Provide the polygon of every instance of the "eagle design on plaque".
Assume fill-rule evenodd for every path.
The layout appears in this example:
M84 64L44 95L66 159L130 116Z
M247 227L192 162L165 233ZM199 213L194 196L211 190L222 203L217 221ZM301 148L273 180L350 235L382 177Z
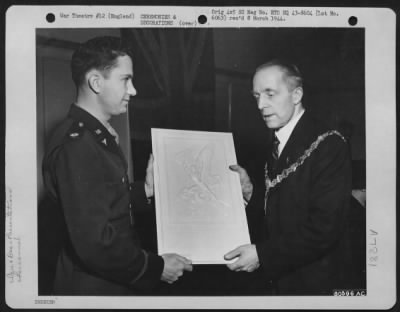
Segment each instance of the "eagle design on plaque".
M230 207L227 203L218 198L218 192L221 187L222 180L220 176L216 174L212 171L212 166L215 148L214 144L207 144L199 149L189 148L177 153L175 160L181 167L186 174L189 182L188 185L181 189L178 196L183 200L195 206L203 205L219 207Z

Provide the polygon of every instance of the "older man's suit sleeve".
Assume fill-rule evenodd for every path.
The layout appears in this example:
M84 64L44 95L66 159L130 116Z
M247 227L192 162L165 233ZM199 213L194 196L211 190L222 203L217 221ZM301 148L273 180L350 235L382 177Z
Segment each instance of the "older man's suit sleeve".
M55 183L67 226L70 242L77 260L85 269L102 278L116 282L132 286L139 289L146 289L155 285L160 279L164 264L161 257L142 250L136 235L131 226L131 219L129 207L131 201L128 181L121 175L121 171L116 170L115 176L112 169L105 171L106 163L106 158L99 155L98 143L90 139L90 135L86 134L76 140L71 140L58 148L52 156L53 160L51 164L54 175Z
M257 250L261 265L267 277L272 279L318 260L331 249L338 241L344 229L346 208L350 193L351 173L348 146L340 136L333 135L326 138L297 171L287 178L280 187L285 188L285 192L282 191L281 196L292 197L298 197L291 200L287 199L286 204L298 205L303 212L296 216L286 216L286 218L300 218L292 228L286 227L285 231L276 236L256 245ZM280 197L280 205L285 200ZM289 183L291 178L292 184L283 184Z

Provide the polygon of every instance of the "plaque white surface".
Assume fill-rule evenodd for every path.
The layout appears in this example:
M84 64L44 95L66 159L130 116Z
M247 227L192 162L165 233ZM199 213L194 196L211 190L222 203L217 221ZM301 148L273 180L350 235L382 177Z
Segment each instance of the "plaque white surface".
M195 263L211 264L224 263L223 255L229 251L243 244L250 243L249 234L238 174L229 170L229 165L236 164L236 157L231 133L193 131L158 129L152 129L152 143L155 160L154 168L158 250L159 254L174 252L182 255L190 259Z

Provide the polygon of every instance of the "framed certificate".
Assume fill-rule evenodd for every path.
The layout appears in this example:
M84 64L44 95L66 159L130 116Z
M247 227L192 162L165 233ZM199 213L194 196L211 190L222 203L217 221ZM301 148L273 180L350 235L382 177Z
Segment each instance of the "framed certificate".
M238 174L229 170L229 165L236 164L236 157L231 133L174 130L160 129L152 129L152 143L155 160L154 172L155 176L155 194L158 248L159 254L174 252L191 259L193 263L211 264L226 263L222 256L229 251L243 244L250 243L247 223L239 178Z

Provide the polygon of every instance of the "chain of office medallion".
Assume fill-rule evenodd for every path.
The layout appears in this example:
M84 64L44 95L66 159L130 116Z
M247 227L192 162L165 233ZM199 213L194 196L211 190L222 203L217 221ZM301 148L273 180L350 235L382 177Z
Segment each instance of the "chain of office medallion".
M265 197L266 199L270 188L274 187L280 183L285 179L292 173L296 171L298 167L302 165L304 162L325 138L331 135L335 134L342 138L346 142L345 138L336 130L331 130L319 136L296 162L292 164L289 168L285 168L280 174L276 176L276 178L271 181L268 176L267 163L265 166L265 176L266 192Z

